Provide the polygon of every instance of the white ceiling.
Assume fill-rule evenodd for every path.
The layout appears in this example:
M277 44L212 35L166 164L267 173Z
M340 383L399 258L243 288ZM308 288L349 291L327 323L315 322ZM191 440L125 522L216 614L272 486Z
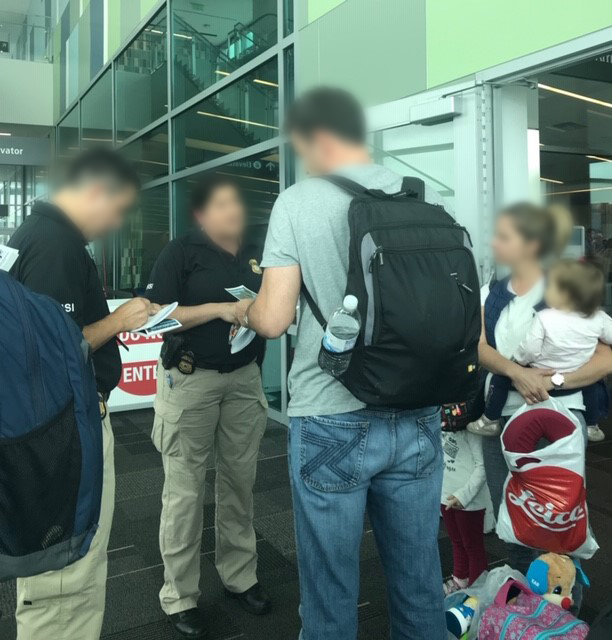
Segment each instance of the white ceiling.
M30 0L1 0L0 7L2 13L7 12L16 14L25 15L28 11L30 3Z

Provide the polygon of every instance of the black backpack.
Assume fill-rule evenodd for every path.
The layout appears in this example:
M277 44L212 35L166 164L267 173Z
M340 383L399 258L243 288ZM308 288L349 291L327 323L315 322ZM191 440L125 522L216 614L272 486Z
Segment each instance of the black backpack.
M326 179L353 196L348 215L350 234L348 279L346 293L358 297L362 327L347 370L338 378L354 396L368 405L410 409L463 401L474 396L478 386L478 345L481 329L481 311L478 276L468 233L442 207L424 202L424 181L414 178L404 178L401 191L395 194L369 189L341 176L325 176ZM303 286L303 293L318 322L325 328L326 321L309 292Z

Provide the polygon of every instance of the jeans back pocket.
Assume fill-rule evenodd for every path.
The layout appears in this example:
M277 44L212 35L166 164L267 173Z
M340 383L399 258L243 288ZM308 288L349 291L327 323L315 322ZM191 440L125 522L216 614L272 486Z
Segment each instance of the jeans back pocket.
M433 414L417 418L419 449L419 455L417 467L417 477L426 477L431 475L442 463L443 458L441 432L441 410L437 409Z
M301 419L300 428L300 475L303 481L311 487L324 492L344 491L356 486L360 479L367 442L369 422L344 420L333 416L315 416Z

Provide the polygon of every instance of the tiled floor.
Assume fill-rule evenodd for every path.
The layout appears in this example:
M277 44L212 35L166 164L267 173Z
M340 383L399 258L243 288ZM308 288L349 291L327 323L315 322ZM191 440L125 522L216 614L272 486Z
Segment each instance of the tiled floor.
M116 444L117 490L115 518L111 540L107 603L103 637L114 640L158 640L175 638L158 606L157 594L162 581L162 568L157 541L161 491L163 479L160 458L149 439L152 422L151 410L113 415ZM299 596L290 494L288 486L285 427L270 421L261 449L255 502L256 526L260 559L260 579L272 595L275 607L269 616L254 618L242 612L236 603L225 598L213 561L214 550L212 488L215 473L211 470L207 479L210 488L205 507L205 527L201 557L203 594L201 604L208 617L211 640L296 640L299 628L298 610ZM586 593L582 617L590 621L599 609L612 599L612 437L604 442L590 447L588 451L588 481L592 523L602 548L595 559L584 564L593 585ZM362 583L359 611L360 619L360 640L383 640L388 637L384 582L372 534L366 527L361 555ZM0 610L5 614L0 623L0 640L13 640L15 636L14 611L15 602L14 585L7 583L0 585ZM487 546L492 565L504 562L504 547L494 535L488 535ZM451 564L450 543L442 530L439 541L444 571L449 574Z

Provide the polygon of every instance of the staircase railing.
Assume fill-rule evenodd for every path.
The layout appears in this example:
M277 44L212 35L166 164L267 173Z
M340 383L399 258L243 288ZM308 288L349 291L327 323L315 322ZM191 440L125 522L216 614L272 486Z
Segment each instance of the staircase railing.
M198 84L200 90L206 89L223 76L228 75L242 66L243 64L229 58L222 48L212 42L203 34L196 30L185 20L175 13L174 17L175 27L180 27L185 33L179 35L184 35L196 40L209 55L203 58L212 62L210 66L211 74L209 78L201 78L193 67L193 60L190 60L191 66L191 79ZM252 89L267 97L270 93L253 83ZM188 70L190 65L185 62L185 66ZM213 74L218 73L219 77L215 78ZM197 59L202 59L199 55Z
M234 25L233 29L228 32L227 41L227 50L228 56L233 49L236 59L238 59L245 54L254 55L270 47L275 44L278 36L277 29L277 15L273 13L266 13L247 24L239 22ZM266 30L261 27L267 22L270 23L270 28ZM243 42L247 43L246 47L241 46Z

